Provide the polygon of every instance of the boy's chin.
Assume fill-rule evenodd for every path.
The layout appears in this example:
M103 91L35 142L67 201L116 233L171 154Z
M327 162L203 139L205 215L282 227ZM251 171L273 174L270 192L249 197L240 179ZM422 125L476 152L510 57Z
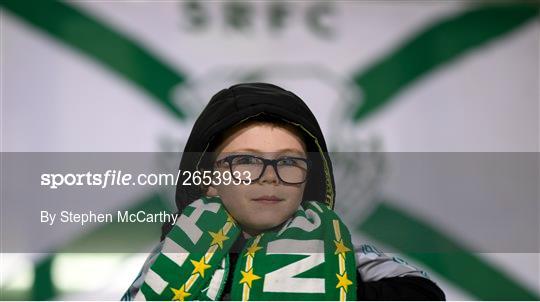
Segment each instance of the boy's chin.
M261 219L261 220L256 221L258 222L251 224L247 229L253 230L249 233L257 232L255 233L262 233L275 230L276 229L280 227L283 223L283 221L275 220L270 220L266 221Z

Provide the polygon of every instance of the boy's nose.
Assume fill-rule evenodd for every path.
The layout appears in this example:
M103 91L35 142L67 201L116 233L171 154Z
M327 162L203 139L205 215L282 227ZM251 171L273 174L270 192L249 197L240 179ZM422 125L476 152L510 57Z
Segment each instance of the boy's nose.
M264 170L263 173L259 179L258 182L263 183L265 182L270 183L279 183L279 179L275 170L273 166L269 165L267 165Z

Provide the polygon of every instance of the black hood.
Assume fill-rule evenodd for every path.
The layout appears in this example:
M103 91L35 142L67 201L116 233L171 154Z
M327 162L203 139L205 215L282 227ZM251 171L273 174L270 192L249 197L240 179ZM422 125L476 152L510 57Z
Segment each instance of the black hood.
M235 85L222 90L213 96L196 121L186 144L179 168L182 171L195 171L199 169L205 155L210 151L212 141L222 132L238 124L250 119L266 116L285 121L294 125L303 133L306 145L313 167L309 174L304 193L303 200L316 200L325 203L333 209L334 204L335 188L331 162L323 135L316 118L306 104L297 96L293 93L271 84L261 83L245 83ZM190 203L202 196L201 188L197 186L182 186L183 178L180 178L176 188L176 203L179 213Z

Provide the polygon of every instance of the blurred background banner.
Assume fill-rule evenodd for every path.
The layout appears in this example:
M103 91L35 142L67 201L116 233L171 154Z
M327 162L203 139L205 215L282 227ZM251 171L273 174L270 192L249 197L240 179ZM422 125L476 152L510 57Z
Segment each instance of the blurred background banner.
M316 115L332 152L337 184L336 210L344 216L356 243L369 242L424 270L443 288L449 300L540 300L539 101L540 25L538 1L487 1L297 1L171 2L141 1L1 1L1 71L2 231L1 299L29 299L118 300L136 276L147 254L159 240L159 224L150 229L133 231L138 253L67 253L70 247L100 243L118 230L116 224L102 224L86 232L70 232L56 237L40 236L39 199L23 184L37 179L16 179L11 172L32 171L78 156L89 165L97 153L148 153L148 160L137 160L144 166L158 165L175 171L195 119L215 92L238 82L259 81L275 83L301 96ZM174 211L174 190L141 187L98 199L95 206L112 211L145 209ZM41 248L15 253L3 244L26 242L21 234L36 229L31 241ZM55 206L84 205L74 194L72 198L57 200ZM5 231L16 220L24 220L16 230ZM167 158L153 163L150 154L159 154Z

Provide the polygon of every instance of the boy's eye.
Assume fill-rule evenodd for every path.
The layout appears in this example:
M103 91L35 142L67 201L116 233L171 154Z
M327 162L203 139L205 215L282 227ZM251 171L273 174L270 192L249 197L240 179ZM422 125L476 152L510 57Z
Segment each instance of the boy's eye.
M300 162L301 161L293 158L283 158L279 160L278 165L293 166L301 166Z
M253 156L246 155L244 156L239 156L234 158L233 163L233 164L238 165L250 165L261 164L261 161Z

